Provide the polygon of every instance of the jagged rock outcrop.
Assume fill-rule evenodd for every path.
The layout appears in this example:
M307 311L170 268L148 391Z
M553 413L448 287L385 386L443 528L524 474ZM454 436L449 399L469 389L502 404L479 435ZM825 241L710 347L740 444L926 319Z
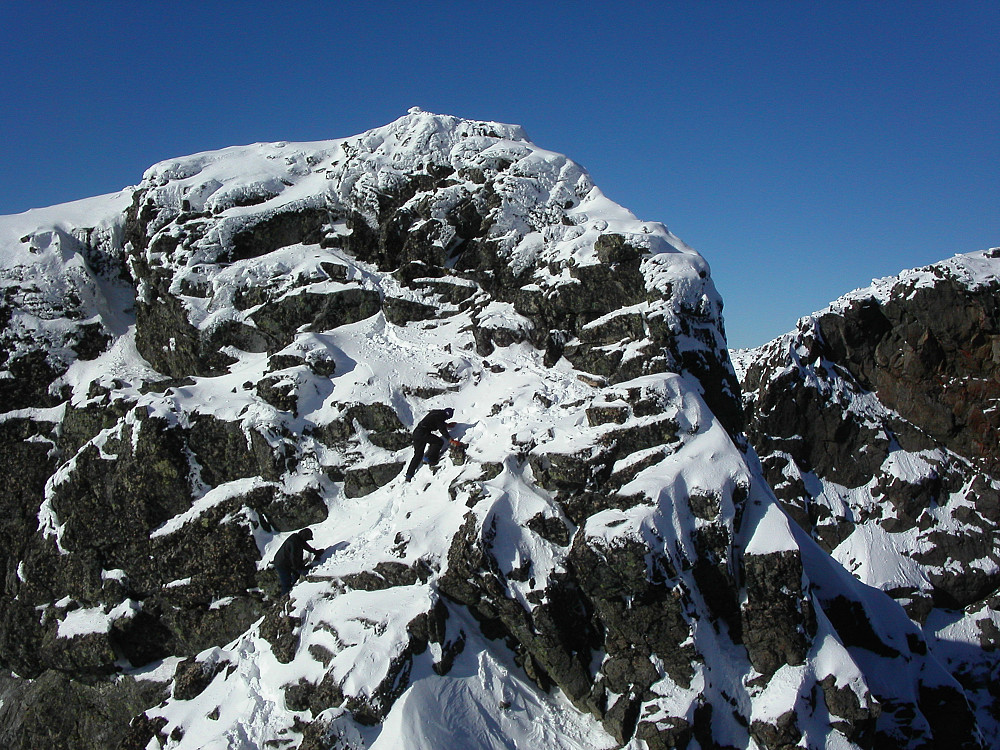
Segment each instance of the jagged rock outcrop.
M1000 249L964 255L877 282L842 298L826 310L801 320L797 331L740 356L747 407L749 437L760 455L765 473L778 498L798 524L862 580L889 593L922 625L983 716L998 715L988 675L996 669L995 645L989 634L995 632L998 615L991 603L1000 582L1000 551L994 535L1000 486L999 416L994 404L1000 389Z
M545 744L554 748L783 747L793 743L917 746L947 737L975 747L981 730L958 685L929 654L928 640L888 597L861 586L787 521L745 442L739 389L726 352L719 299L704 260L659 224L642 221L604 197L578 164L530 144L520 127L414 112L396 122L353 138L314 144L257 144L163 162L123 194L0 220L5 409L0 421L5 467L24 466L1 491L4 577L0 601L0 666L17 671L22 696L58 672L76 686L126 686L130 700L91 734L118 724L121 748L400 747L418 737L434 746L497 748ZM455 407L455 434L467 443L405 483L409 431L428 408ZM312 526L319 564L282 597L268 563L289 530ZM35 738L33 714L4 702L0 722L15 747ZM139 675L157 688L134 692L127 680Z

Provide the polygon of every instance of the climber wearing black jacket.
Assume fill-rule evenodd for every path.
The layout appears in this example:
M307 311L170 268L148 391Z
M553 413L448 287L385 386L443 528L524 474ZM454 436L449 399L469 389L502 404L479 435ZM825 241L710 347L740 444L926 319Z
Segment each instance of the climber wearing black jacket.
M304 529L290 535L282 544L272 561L279 578L281 595L288 593L296 581L305 570L303 558L303 551L307 550L315 555L319 555L321 551L313 548L307 542L313 538L312 530Z
M418 423L413 433L413 440L414 454L406 470L405 479L410 481L423 460L432 466L436 464L441 454L445 440L455 445L459 442L451 439L448 430L448 421L454 416L454 410L450 408L431 411ZM433 433L439 432L441 437Z

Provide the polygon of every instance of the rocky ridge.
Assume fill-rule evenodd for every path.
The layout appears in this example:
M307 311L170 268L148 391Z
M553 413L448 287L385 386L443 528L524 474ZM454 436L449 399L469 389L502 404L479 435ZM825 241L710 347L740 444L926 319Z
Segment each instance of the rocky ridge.
M957 746L978 747L983 737L960 684L929 655L929 640L890 597L860 585L782 512L744 438L739 390L726 351L719 298L704 260L659 224L641 221L603 196L579 165L530 143L520 127L415 112L354 138L311 144L255 144L173 160L151 167L138 186L114 195L0 221L4 464L0 665L14 673L0 687L0 737L7 748L35 747L43 735L76 747L169 748L298 748L479 747L632 748L923 745L945 736ZM454 451L437 471L402 482L408 431L429 408L453 405L468 451ZM278 597L267 562L288 531L309 525L327 551L290 596ZM89 705L90 725L72 722Z
M737 359L746 395L749 438L759 453L767 479L790 516L825 549L865 583L885 591L903 606L975 702L982 727L995 727L998 716L995 687L1000 561L995 529L1000 516L1000 408L1000 249L963 255L877 281L834 302L829 308L799 321L798 329L756 350L739 353Z

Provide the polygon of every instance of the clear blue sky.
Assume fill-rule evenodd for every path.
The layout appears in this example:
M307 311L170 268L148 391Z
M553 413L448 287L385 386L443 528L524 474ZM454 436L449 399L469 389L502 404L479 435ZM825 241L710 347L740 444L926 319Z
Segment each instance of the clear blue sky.
M165 158L255 141L315 140L348 136L394 120L411 108L521 124L537 145L567 154L587 168L606 194L647 220L660 220L708 259L725 304L731 346L756 345L794 327L795 320L872 278L1000 243L1000 2L923 2L475 2L50 2L0 2L0 215L113 191L137 183L146 167Z

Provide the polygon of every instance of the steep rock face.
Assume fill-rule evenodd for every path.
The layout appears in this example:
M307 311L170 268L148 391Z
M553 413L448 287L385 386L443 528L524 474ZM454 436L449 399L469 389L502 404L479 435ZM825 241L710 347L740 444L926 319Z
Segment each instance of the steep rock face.
M720 302L703 259L657 223L642 222L603 196L579 165L531 144L519 127L415 112L387 126L346 140L309 144L257 144L163 162L123 194L3 219L3 241L4 461L25 467L2 489L5 579L0 604L0 665L17 673L6 690L29 697L58 672L76 685L120 686L130 708L100 714L93 737L118 727L121 748L396 747L739 747L920 745L948 735L959 746L976 746L978 731L957 683L930 658L924 636L886 596L860 586L787 521L743 441L740 395L725 348ZM455 433L467 443L405 483L409 431L428 409L455 407ZM269 561L290 530L310 525L323 553L289 596L279 596ZM38 716L3 702L0 725L13 747L35 740ZM97 700L80 688L67 703Z
M759 452L768 480L789 513L810 535L867 584L881 588L903 604L974 698L985 726L993 726L997 712L989 675L997 670L994 594L1000 584L1000 551L995 536L1000 485L997 401L1000 397L1000 249L960 256L876 282L872 287L848 294L825 311L801 320L797 331L738 358L746 395L749 438Z

